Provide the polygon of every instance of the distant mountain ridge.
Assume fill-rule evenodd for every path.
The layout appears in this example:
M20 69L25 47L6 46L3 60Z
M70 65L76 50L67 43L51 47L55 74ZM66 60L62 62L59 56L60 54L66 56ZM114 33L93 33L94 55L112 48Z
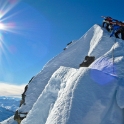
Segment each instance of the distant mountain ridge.
M2 107L0 107L0 122L12 116L13 114L14 116L14 112L9 110Z
M12 116L12 114L13 116L16 110L17 108L18 110L20 98L9 97L1 96L0 97L0 122Z

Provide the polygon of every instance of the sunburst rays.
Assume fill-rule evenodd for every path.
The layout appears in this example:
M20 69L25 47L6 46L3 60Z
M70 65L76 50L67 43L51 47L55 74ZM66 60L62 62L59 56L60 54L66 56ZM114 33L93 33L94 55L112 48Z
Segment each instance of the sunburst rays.
M1 62L0 66L3 66L1 65L2 63L2 58L3 54L6 58L8 58L6 53L6 49L7 51L8 49L6 42L4 40L4 33L9 32L11 32L16 33L14 32L15 24L16 23L10 22L9 23L9 19L14 15L16 14L12 14L8 13L12 10L12 8L16 6L19 1L20 0L0 0L0 64Z

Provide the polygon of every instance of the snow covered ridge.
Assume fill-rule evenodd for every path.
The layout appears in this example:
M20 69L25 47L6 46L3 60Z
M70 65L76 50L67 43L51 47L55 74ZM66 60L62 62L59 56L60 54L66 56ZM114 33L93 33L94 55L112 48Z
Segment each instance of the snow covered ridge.
M123 116L124 100L123 94L124 90L124 57L124 41L116 39L116 43L114 37L109 38L109 33L104 29L97 25L93 25L79 40L73 42L61 53L48 62L41 71L41 72L34 77L32 79L28 85L28 88L25 93L25 104L22 104L18 111L20 113L28 113L26 118L22 120L21 124L123 124L124 122ZM90 56L95 56L95 61L88 67L79 67L79 66L87 55ZM13 119L13 122L11 117L11 123L5 121L0 124L14 124L16 123Z

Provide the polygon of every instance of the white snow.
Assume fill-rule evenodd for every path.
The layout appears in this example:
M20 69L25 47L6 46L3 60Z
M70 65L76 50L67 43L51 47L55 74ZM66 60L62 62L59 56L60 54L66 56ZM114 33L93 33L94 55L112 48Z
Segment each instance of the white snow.
M104 29L97 25L95 25L89 29L84 36L83 36L78 40L71 43L71 45L68 45L67 49L55 57L46 64L39 74L36 75L33 79L28 85L28 89L26 93L26 105L22 105L19 109L19 112L29 112L27 116L20 124L123 124L124 122L124 95L123 97L124 91L124 41L120 40L121 39L116 39L116 43L114 37L109 38L109 33ZM79 64L83 61L86 55L95 56L95 61L88 67L83 67L79 68ZM10 124L8 123L1 123L4 124Z
M26 105L21 107L20 111L24 111L26 112L30 110L37 99L44 89L50 78L55 71L61 66L76 68L78 69L79 68L79 64L83 61L86 55L95 55L96 59L97 58L106 53L106 51L110 50L111 47L114 43L112 39L110 39L109 44L107 42L107 47L105 47L105 49L101 49L101 51L99 51L100 42L103 42L100 44L105 45L104 41L100 39L102 39L103 31L100 26L94 25L85 35L78 40L72 43L68 49L67 49L55 57L46 64L41 72L36 76L34 78L31 83L30 82L29 88L26 93L27 94L26 99ZM97 43L96 47L98 47L98 51L97 49L93 49L93 51L90 50L91 45L91 40L92 42L94 38ZM99 33L101 37L101 38L98 37ZM105 32L105 36L107 35ZM103 48L103 46L101 47ZM89 52L90 51L90 54ZM30 99L31 98L33 99Z

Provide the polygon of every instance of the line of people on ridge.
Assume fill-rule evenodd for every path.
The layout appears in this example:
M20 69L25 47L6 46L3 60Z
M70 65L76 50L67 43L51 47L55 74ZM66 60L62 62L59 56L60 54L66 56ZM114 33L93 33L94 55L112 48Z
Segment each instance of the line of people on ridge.
M104 18L102 26L106 28L108 32L111 32L110 36L111 38L114 34L116 38L120 38L119 35L121 34L121 39L124 40L124 22L119 21L110 17L100 16L103 18Z

